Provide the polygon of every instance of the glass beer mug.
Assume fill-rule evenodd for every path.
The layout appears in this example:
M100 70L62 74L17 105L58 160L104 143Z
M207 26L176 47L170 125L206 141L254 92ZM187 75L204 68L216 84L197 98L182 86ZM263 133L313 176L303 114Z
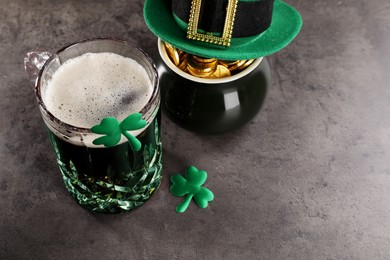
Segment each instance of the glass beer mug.
M144 204L159 187L162 175L162 146L160 138L160 93L158 76L156 67L148 55L135 46L122 40L107 38L84 40L63 48L53 55L46 52L29 52L25 59L25 67L29 78L35 82L35 92L42 117L47 127L52 145L66 188L78 203L85 208L94 212L105 213L117 213L129 211ZM112 117L104 123L104 119L112 116L110 111L116 115L125 115L136 114L141 125L123 130L124 123L129 117ZM82 82L97 84L85 88L77 84L77 95L69 96L65 90L75 83ZM63 103L68 101L71 105L67 112L68 119L59 117L58 109L64 110ZM118 142L109 146L95 141L105 136L106 140L115 137ZM118 55L133 64L122 67L122 63L116 61ZM98 124L108 132L91 131L91 127ZM90 55L87 65L80 63L85 55ZM108 72L113 75L102 76L103 82L99 82L101 74ZM59 75L73 69L75 74ZM104 53L108 60L97 59ZM53 92L55 81L58 85L58 91ZM130 140L139 144L135 150ZM116 54L114 61L110 61L111 54ZM122 86L110 87L111 82ZM114 121L114 125L105 125L109 121ZM88 109L84 114L79 112L83 109ZM102 54L95 57L90 54ZM103 65L102 70L95 70ZM102 112L109 105L110 109ZM125 79L119 83L118 78ZM118 101L112 103L113 98Z

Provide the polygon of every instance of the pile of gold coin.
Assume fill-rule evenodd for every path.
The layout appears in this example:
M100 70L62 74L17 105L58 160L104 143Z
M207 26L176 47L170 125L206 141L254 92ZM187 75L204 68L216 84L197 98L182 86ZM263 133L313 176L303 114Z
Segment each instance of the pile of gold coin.
M205 58L186 53L180 50L165 42L164 43L165 49L172 63L176 66L181 70L190 74L197 77L204 78L211 78L211 79L228 77L238 73L248 67L255 59L245 60L233 60L235 61L220 60L213 58Z

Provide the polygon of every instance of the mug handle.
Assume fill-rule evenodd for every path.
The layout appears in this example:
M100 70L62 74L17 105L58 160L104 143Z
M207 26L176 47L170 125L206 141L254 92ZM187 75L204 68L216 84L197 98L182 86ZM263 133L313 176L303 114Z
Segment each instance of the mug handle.
M41 69L45 63L52 55L52 54L46 51L36 50L34 50L27 53L24 58L24 65L28 80L29 79L34 84L39 75L39 73Z

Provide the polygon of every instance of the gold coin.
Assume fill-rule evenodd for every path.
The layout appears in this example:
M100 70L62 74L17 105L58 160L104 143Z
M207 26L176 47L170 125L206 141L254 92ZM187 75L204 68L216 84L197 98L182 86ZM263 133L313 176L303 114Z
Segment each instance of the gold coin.
M233 61L229 60L218 60L218 62L222 65L226 67L232 66L238 63L240 60L231 60Z
M179 54L175 47L174 47L168 43L164 42L165 48L167 52L167 53L171 60L174 64L174 65L178 66L180 63L180 59Z
M217 67L217 61L216 59L213 61L205 63L204 62L200 62L195 59L193 55L189 55L187 58L187 63L188 61L187 68L188 70L192 75L200 77L206 77L214 73Z
M196 69L192 67L188 64L187 65L187 71L192 75L197 77L201 77L202 78L207 77L215 72L215 70L206 70L208 71L200 70Z
M233 65L228 67L229 70L232 71L236 70L238 68L243 65L246 61L247 60L239 60Z
M180 64L181 63L185 60L187 59L188 55L187 53L181 52L183 53L179 53L180 60Z
M215 69L217 65L217 60L215 59L214 61L208 62L199 62L199 61L195 59L193 55L189 55L187 58L188 62L189 65L195 69L199 70L203 70L205 72L212 71L210 70L215 70Z
M177 67L181 70L184 71L186 71L187 67L187 65L188 63L186 58L184 58Z
M178 49L177 50L177 51L179 55L179 57L180 57L185 54L182 50Z
M245 60L247 61L236 69L237 70L241 70L239 71L243 70L253 63L254 59L249 59L251 60Z
M231 74L229 70L229 69L222 65L218 65L215 72L206 78L222 78L231 76Z
M207 58L194 55L188 54L181 50L177 49L168 43L164 42L164 44L167 54L174 65L178 67L181 70L194 76L204 78L221 78L228 77L237 73L245 69L253 63L254 59L246 60L218 60L215 58Z
M193 55L192 54L193 59L197 61L197 62L204 63L209 63L214 62L217 60L214 58L206 58Z

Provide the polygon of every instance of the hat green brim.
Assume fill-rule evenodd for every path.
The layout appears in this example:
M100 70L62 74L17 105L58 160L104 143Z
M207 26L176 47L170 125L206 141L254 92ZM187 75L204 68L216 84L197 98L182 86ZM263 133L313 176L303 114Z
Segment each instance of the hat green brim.
M186 39L186 30L180 29L173 16L171 10L171 0L146 0L144 8L144 18L146 23L152 32L164 41L186 52L199 56L229 60L245 59L249 59L267 56L280 50L289 44L296 36L300 30L302 25L302 20L298 11L291 6L280 0L275 0L271 25L266 31L256 36L241 38L232 38L230 47L223 47L198 41Z

